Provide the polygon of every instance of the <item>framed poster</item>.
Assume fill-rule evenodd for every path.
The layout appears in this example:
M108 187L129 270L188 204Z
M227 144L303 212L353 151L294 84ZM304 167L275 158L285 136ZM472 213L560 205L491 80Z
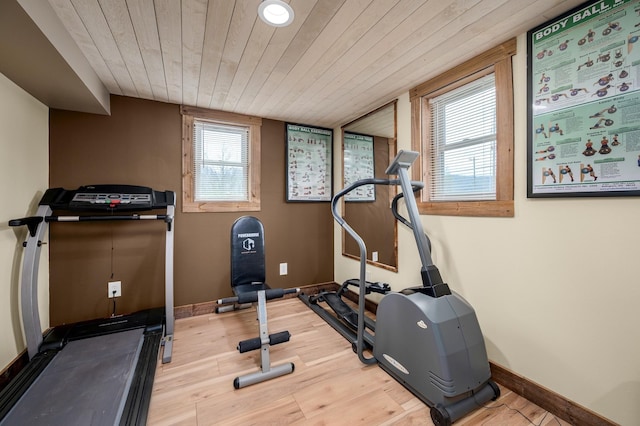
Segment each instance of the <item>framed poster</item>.
M640 196L640 42L640 0L600 0L589 2L528 32L528 197L607 196Z
M332 153L333 133L331 129L286 123L286 153L287 159L286 163L287 201L306 201L310 202L325 201L330 201L332 196Z
M343 149L343 157L344 165L343 170L344 188L361 179L375 177L374 144L374 140L373 136L364 135L348 132L344 132ZM375 201L375 189L374 185L366 185L357 188L344 196L345 201Z

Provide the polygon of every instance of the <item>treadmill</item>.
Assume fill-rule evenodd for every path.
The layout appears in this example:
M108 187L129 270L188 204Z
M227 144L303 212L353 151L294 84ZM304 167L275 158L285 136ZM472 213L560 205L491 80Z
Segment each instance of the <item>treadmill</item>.
M36 215L9 221L9 226L28 226L28 236L23 244L24 252L20 287L22 319L26 339L29 362L0 393L0 426L21 425L142 425L146 422L158 356L162 347L162 363L171 363L174 324L173 301L173 268L175 193L171 191L157 191L147 187L128 185L91 185L72 190L53 188L47 190L40 201ZM43 334L40 323L37 294L38 270L42 241L50 222L125 221L131 220L160 220L166 222L165 251L165 306L120 316L55 327ZM53 211L77 212L77 215L56 215ZM150 214L162 209L163 214Z

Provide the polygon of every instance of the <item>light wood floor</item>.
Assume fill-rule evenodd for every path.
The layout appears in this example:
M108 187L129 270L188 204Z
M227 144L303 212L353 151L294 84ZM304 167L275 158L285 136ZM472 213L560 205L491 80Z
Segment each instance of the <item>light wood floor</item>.
M293 361L296 369L292 374L237 390L233 386L234 377L259 370L259 350L240 354L236 349L238 341L258 336L255 308L217 315L211 314L176 320L172 363L158 364L148 420L149 425L410 425L432 425L428 407L375 365L367 366L360 363L348 342L296 298L268 302L269 333L289 330L292 335L290 342L270 347L272 365ZM454 425L569 425L502 386L500 399L487 403L491 408L481 408L458 421Z

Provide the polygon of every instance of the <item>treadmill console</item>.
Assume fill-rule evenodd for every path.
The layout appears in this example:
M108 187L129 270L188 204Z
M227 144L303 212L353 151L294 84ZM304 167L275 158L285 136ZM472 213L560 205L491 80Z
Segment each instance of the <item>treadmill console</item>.
M46 191L40 203L42 205L50 205L53 210L57 209L73 211L139 211L165 208L175 203L173 191L156 191L148 187L129 185L91 185L89 186L82 186L75 190L68 190L61 188L52 188Z
M70 203L70 207L74 207L87 206L87 203L94 205L97 204L136 204L140 205L151 206L151 194L138 194L116 193L102 193L82 192L80 193L76 193Z

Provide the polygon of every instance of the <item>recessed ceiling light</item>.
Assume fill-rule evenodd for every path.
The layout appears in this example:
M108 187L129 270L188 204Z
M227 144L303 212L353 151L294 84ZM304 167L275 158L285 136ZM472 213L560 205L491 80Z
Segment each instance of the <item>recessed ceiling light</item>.
M294 20L294 13L290 5L280 0L264 0L259 6L258 12L261 19L268 24L273 26L280 27L288 26Z

